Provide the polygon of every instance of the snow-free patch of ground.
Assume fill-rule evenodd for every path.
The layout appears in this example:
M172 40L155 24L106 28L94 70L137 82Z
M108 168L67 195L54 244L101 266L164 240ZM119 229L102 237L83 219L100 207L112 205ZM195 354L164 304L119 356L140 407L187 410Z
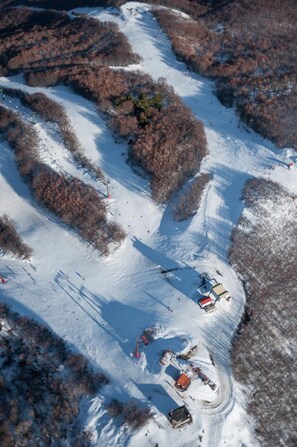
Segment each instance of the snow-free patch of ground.
M252 176L264 176L281 183L293 192L297 192L296 167L289 171L287 165L291 152L281 151L240 124L233 110L224 108L214 96L212 83L190 72L173 55L169 41L162 33L146 5L131 2L121 7L120 15L111 9L78 9L97 19L115 21L127 36L135 52L140 54L144 61L137 68L155 78L164 77L205 126L210 155L202 163L202 171L213 174L212 184L206 190L198 214L186 222L177 223L172 219L171 208L158 206L151 200L148 182L136 175L126 163L127 145L115 143L110 132L98 114L95 105L62 86L47 89L26 87L21 76L0 79L0 85L20 88L29 92L41 91L64 106L74 129L88 157L97 162L111 183L111 198L107 203L111 218L119 222L127 233L127 240L107 258L102 258L57 219L38 206L17 172L12 152L4 142L0 142L0 175L1 213L6 213L15 220L18 231L35 252L30 264L6 257L0 259L0 273L10 281L0 289L1 299L11 304L14 310L33 316L47 325L90 359L94 366L102 369L112 380L102 396L83 404L86 425L92 429L96 443L105 446L145 446L220 447L257 446L250 430L252 426L242 408L244 401L243 393L234 386L229 361L230 342L243 310L244 296L242 285L228 264L227 253L231 232L241 213L240 193L246 180ZM170 348L179 353L194 344L200 347L199 363L219 386L217 395L207 394L197 379L183 395L172 388L174 375L159 368L160 351ZM110 419L102 403L113 397L123 400L138 399L151 406L155 417L147 427L133 434ZM230 303L218 303L216 312L208 315L197 305L199 280L198 273L207 271L225 285L232 295ZM35 125L40 135L42 156L51 166L80 176L51 129L39 120ZM173 430L166 417L168 410L184 403L188 404L194 422L182 429ZM162 327L161 336L147 346L140 345L140 360L130 355L135 351L136 340L147 327ZM17 102L9 103L7 97L4 104L25 113ZM212 355L214 366L209 362Z

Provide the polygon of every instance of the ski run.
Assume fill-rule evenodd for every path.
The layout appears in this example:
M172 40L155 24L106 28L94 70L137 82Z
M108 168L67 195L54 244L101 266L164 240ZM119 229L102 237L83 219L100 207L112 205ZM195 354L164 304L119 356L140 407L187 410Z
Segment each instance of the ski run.
M97 112L95 105L62 86L45 89L27 87L22 76L0 79L0 86L21 89L30 93L40 91L64 106L73 127L87 156L100 166L110 183L110 199L106 199L109 216L122 225L127 234L127 240L106 258L102 257L50 214L38 207L18 173L12 152L6 143L1 141L0 173L1 211L13 219L19 232L35 253L30 263L3 256L0 261L0 298L21 314L30 316L49 327L111 378L111 382L97 397L82 404L81 419L93 434L94 446L178 447L254 447L258 445L252 434L253 426L245 411L245 392L232 378L229 355L232 336L242 314L245 298L241 282L229 265L227 255L231 233L242 211L241 192L247 178L263 176L278 182L297 194L296 168L288 169L288 162L295 161L291 149L280 150L239 123L234 110L224 108L214 96L212 83L187 70L184 64L177 61L171 50L170 43L153 18L147 5L131 2L122 6L120 10L96 8L80 8L76 10L101 21L114 21L128 38L133 50L143 58L141 63L127 69L144 71L156 79L163 77L204 125L207 137L209 154L203 161L201 170L214 176L205 191L199 211L192 219L179 223L172 219L172 206L157 206L151 199L148 181L135 174L126 162L128 146L116 143L106 125ZM39 135L42 159L55 170L77 176L104 194L105 188L73 164L53 126L48 125L32 115L17 99L6 97L2 104L20 112L25 120L31 121ZM132 432L109 417L104 404L112 398L121 400L138 399L151 407L154 417L142 430ZM216 300L216 311L209 313L197 304L203 271L207 273L230 292L231 300ZM170 411L186 405L193 422L173 429L167 417ZM183 374L176 387L176 377Z

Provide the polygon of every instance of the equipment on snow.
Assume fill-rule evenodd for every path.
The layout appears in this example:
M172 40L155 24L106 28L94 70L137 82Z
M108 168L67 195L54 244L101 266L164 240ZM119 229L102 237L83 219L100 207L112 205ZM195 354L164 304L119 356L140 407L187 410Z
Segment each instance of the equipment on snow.
M142 335L141 338L137 337L136 339L136 343L135 352L133 354L134 357L139 358L141 354L140 353L139 348L142 342L144 345L148 345L149 343L148 338L144 335Z
M0 282L3 283L7 283L8 280L0 275Z

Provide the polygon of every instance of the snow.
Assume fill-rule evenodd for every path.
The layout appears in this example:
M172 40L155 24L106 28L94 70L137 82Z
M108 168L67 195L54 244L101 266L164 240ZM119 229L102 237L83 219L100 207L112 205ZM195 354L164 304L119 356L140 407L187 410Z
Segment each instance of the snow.
M52 215L38 206L17 172L12 152L1 140L0 166L1 214L6 213L16 222L17 229L34 252L31 262L23 262L6 255L0 259L0 274L8 278L9 283L0 285L1 298L15 310L33 317L47 325L76 349L85 354L96 368L101 368L112 380L99 396L82 404L87 414L83 421L92 431L96 445L146 447L151 445L186 447L219 447L258 446L252 434L253 424L244 411L245 393L232 378L229 355L231 339L242 312L245 298L242 284L228 264L227 254L231 232L237 222L243 207L240 197L245 181L252 176L262 176L281 183L293 192L297 192L296 167L288 170L287 159L295 154L289 149L282 151L240 124L234 110L224 108L214 96L212 83L187 70L172 54L170 43L160 30L147 5L131 2L122 6L119 15L114 9L82 8L76 10L103 21L113 20L127 36L133 48L144 60L136 67L156 79L164 77L195 115L204 122L210 153L203 162L201 171L213 174L213 180L205 192L199 212L189 221L179 223L173 220L170 206L159 207L152 201L147 180L136 175L126 163L127 145L115 143L105 123L97 113L95 105L62 86L47 89L27 87L21 76L0 79L0 85L19 88L29 92L41 91L64 106L74 129L87 155L100 166L110 182L111 200L107 201L109 216L120 223L127 233L127 240L107 258L102 258ZM178 354L195 345L199 346L197 361L203 370L220 387L217 394L195 380L183 394L177 393L171 372L159 366L160 353L169 348ZM146 428L133 433L109 418L103 404L113 397L124 400L136 398L151 406L155 417ZM38 119L34 126L40 137L42 159L56 169L62 169L93 185L91 178L75 167L56 133L56 129ZM219 279L231 293L231 302L217 302L217 312L208 315L197 305L199 280L198 274L205 271L216 278L218 270L222 275ZM194 419L191 425L174 431L166 418L167 412L186 402ZM159 336L147 346L141 345L140 360L133 356L136 340L149 327L160 327ZM5 98L4 105L20 111L27 120L31 114L14 99ZM95 187L101 192L103 186L97 183ZM166 274L162 270L175 269Z

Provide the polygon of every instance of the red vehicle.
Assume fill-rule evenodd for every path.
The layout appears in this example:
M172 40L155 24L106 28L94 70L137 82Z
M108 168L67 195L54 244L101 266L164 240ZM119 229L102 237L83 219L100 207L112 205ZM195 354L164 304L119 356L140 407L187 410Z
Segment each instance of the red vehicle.
M0 275L0 282L2 283L6 283L8 280Z

